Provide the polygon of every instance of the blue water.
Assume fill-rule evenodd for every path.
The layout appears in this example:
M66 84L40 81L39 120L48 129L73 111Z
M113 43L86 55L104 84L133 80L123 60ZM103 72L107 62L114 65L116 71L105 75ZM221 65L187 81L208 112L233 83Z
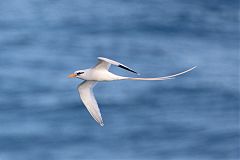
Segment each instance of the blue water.
M24 0L0 1L0 132L0 160L161 160L239 160L239 137L239 59L239 2L235 0L180 0L73 0L69 1L59 0L46 1ZM76 87L82 80L67 79L66 76L76 70L88 68L95 64L98 56L107 57L121 62L140 72L143 77L163 76L181 71L197 65L197 69L174 80L154 82L144 82L122 81L98 84L94 91L101 110L105 125L101 127L92 119L80 100ZM117 68L111 68L112 72L126 76L136 76Z

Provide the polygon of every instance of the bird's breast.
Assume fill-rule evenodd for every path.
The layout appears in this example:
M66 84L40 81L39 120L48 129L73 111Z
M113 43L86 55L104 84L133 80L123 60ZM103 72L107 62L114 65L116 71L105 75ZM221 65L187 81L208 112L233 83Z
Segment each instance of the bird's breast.
M85 80L100 81L105 81L120 80L118 79L122 76L118 76L106 70L93 70L95 69L91 70L85 74L86 75L82 78Z

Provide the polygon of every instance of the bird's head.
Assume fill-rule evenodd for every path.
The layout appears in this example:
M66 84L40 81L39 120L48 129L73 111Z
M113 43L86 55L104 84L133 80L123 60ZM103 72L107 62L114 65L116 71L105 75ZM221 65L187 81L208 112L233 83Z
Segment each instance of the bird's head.
M85 72L85 70L78 70L73 73L69 75L68 74L68 78L82 78L82 76Z

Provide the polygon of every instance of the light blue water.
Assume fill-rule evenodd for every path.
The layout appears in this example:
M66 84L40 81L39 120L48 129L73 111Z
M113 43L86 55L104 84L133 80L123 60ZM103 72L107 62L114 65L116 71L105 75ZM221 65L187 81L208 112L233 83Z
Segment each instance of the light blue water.
M41 1L23 0L0 1L0 135L0 160L115 160L237 160L239 156L239 44L238 16L239 5L237 0L226 1L222 0L203 1L187 0L151 0L145 1L127 0L101 0ZM107 83L99 83L95 88L95 94L101 110L105 125L103 128L97 125L86 110L79 98L76 87L81 81L65 78L69 74L76 70L88 68L95 64L98 56L107 57L121 62L140 72L143 77L163 76L181 71L196 65L197 69L186 75L170 81L152 82L143 82L123 81ZM113 72L121 75L130 76L135 76L118 68L111 68Z

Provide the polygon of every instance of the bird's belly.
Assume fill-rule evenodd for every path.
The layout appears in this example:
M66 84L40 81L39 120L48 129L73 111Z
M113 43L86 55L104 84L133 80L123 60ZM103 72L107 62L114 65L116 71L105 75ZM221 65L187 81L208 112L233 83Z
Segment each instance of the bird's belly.
M85 75L87 76L83 77L84 80L99 81L111 81L116 79L117 78L113 76L115 75L109 72L98 70L96 71L94 70L92 71Z

